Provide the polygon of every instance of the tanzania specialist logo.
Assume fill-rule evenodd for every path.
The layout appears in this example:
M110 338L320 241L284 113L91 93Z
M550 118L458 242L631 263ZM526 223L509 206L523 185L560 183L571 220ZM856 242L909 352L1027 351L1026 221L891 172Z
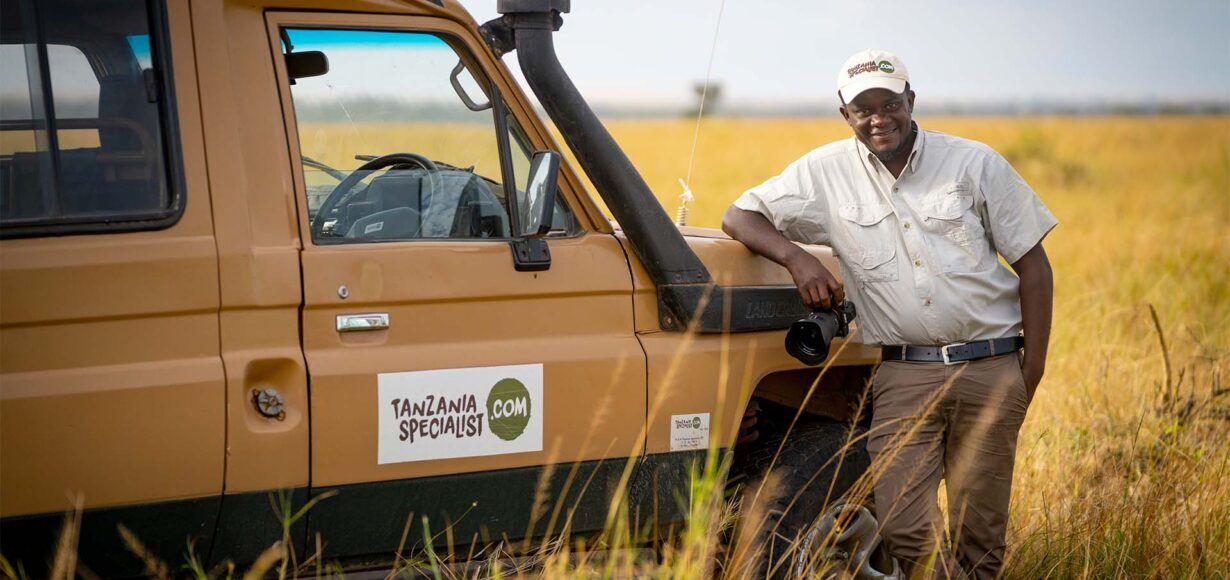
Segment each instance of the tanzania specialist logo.
M877 71L878 66L875 61L868 61L856 65L848 69L847 73L850 78L862 73Z
M701 426L701 420L699 416L698 417L694 417L692 421L692 427L695 429L699 429Z
M494 385L489 393L486 404L490 431L504 441L511 441L517 438L526 430L531 414L530 394L522 382L512 378L505 378Z
M895 72L895 68L893 64L885 60L881 60L878 64L879 71L890 74Z
M530 364L421 370L377 374L379 421L377 463L381 464L542 451L545 405L543 390L543 364Z

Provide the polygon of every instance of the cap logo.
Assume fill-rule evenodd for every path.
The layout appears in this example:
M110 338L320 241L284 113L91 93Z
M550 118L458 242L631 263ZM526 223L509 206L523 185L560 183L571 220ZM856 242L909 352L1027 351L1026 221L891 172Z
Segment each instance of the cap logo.
M895 72L895 68L893 64L886 60L883 60L878 63L878 69L882 72L890 74Z
M868 61L855 65L847 70L848 77L853 77L859 74L867 72L873 72L880 69L875 61Z

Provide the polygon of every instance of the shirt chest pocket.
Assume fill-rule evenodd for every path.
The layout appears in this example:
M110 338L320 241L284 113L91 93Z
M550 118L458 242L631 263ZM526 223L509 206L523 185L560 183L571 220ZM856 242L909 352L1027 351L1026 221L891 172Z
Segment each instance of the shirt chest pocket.
M896 233L893 229L892 220L887 219L893 212L891 206L884 204L849 204L840 206L838 211L846 238L838 251L855 276L864 281L896 281L899 275L896 260Z
M970 185L965 182L953 182L930 192L924 197L919 212L922 216L927 243L942 273L954 273L978 271L985 268L990 251L981 220L974 206L974 198Z

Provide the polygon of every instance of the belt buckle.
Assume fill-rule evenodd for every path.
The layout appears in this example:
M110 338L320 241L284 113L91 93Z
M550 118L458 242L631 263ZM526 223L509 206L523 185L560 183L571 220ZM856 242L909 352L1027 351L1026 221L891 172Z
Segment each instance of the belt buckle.
M968 343L963 342L959 343L956 343L945 345L940 348L943 361L945 365L949 366L957 364L963 361L954 361L950 360L949 348L966 345Z

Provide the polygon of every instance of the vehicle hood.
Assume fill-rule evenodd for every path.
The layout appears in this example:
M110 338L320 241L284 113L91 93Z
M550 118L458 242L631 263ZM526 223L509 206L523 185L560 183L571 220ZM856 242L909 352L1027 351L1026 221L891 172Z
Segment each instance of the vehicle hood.
M677 226L689 247L697 254L718 285L731 286L792 285L793 280L788 271L770 260L752 253L741 243L733 239L720 229L691 226ZM842 275L837 258L828 246L799 244L807 251L818 258L824 266L841 281ZM610 220L618 239L626 239L626 234L615 220Z

